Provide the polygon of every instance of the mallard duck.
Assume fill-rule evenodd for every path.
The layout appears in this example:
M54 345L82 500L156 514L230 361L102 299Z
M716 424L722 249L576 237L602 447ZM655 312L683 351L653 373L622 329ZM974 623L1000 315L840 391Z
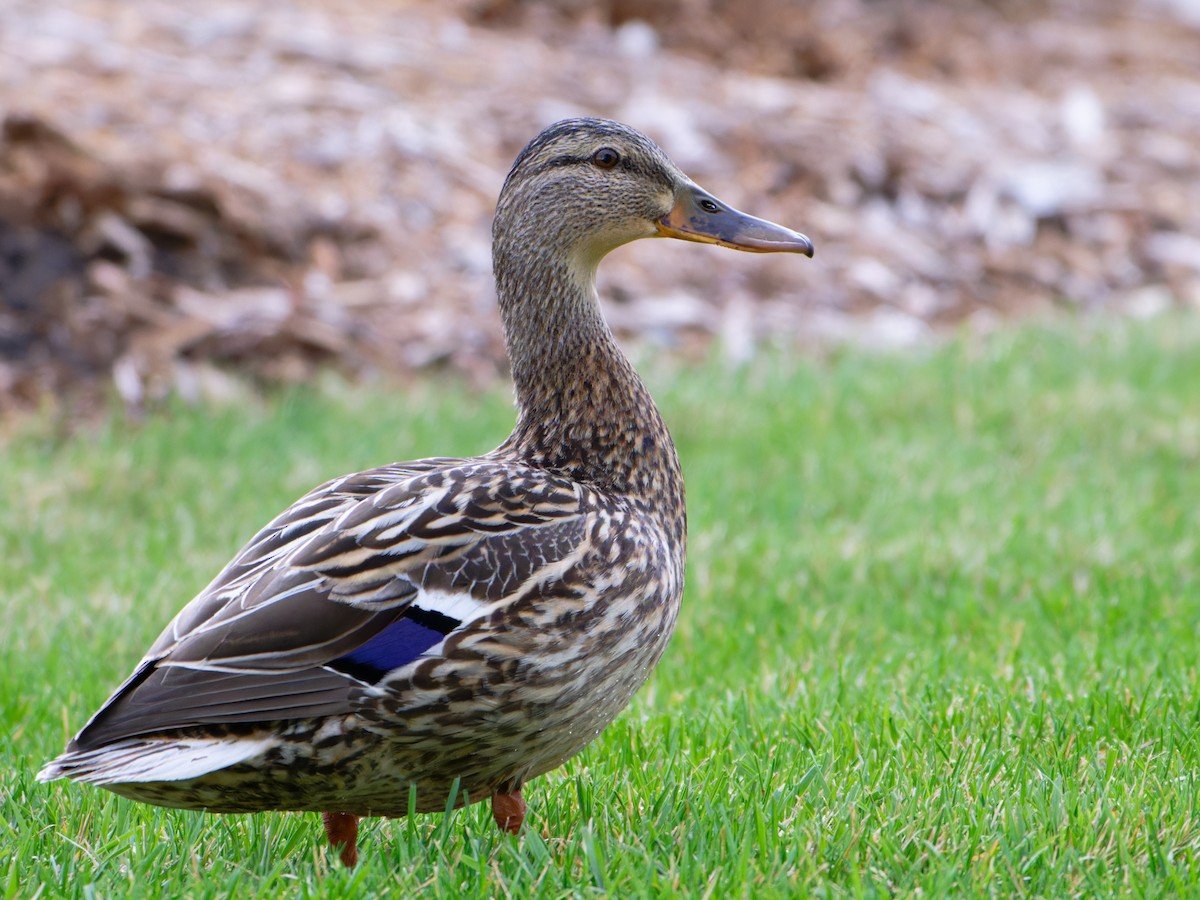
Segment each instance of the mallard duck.
M594 285L597 264L612 249L639 238L664 236L757 252L813 253L808 237L734 210L692 183L646 135L603 119L571 119L548 127L520 152L501 191L493 228L494 274L518 409L515 429L498 448L482 456L401 462L331 480L308 493L264 527L165 629L134 670L38 779L74 778L153 805L228 813L281 810L322 812L327 838L347 866L356 864L358 817L397 817L490 798L497 826L516 835L526 817L522 786L577 754L614 719L656 666L676 623L683 585L686 533L684 487L675 447L656 406L603 320Z

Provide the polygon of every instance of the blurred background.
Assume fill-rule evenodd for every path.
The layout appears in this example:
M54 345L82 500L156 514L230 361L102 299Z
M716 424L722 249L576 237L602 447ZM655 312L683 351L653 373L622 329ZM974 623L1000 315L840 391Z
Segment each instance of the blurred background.
M656 4L617 0L349 0L208 0L199 6L166 0L6 0L0 7L0 411L116 391L133 411L168 395L220 395L244 377L290 383L330 364L354 375L451 370L485 383L505 371L490 275L490 217L504 174L521 145L552 120L582 114L613 116L649 133L696 181L735 206L806 232L818 247L812 264L648 241L617 252L601 272L609 321L623 338L694 357L717 351L740 363L765 344L905 346L1060 308L1143 317L1200 305L1200 0L822 0L665 0Z

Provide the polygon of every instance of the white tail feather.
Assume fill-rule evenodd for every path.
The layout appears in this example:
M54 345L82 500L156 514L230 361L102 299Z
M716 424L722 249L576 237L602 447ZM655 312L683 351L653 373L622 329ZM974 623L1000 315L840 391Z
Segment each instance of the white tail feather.
M175 739L169 740L136 739L124 741L87 751L69 752L46 764L37 775L37 780L43 782L64 778L100 785L185 780L193 779L244 761L266 750L277 741L269 736L256 738Z

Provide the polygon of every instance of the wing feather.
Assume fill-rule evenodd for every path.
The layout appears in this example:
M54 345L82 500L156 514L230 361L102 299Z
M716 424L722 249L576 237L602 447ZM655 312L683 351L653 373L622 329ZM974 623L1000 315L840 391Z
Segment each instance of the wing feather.
M361 679L439 650L444 633L479 619L529 585L559 576L578 561L589 532L586 519L598 501L590 490L540 470L486 460L428 460L389 466L326 483L308 494L260 531L162 633L138 668L82 730L68 750L79 752L160 732L350 713L365 689ZM407 614L420 628L400 623Z

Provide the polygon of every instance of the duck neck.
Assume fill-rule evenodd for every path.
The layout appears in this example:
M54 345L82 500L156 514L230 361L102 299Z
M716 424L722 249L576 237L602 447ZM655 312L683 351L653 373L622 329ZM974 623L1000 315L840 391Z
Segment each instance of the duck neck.
M594 286L595 264L569 265L570 254L539 255L497 242L495 263L498 299L511 363L518 410L517 426L502 448L534 466L562 472L608 492L623 494L663 510L683 527L683 483L675 447L653 400L603 320Z

